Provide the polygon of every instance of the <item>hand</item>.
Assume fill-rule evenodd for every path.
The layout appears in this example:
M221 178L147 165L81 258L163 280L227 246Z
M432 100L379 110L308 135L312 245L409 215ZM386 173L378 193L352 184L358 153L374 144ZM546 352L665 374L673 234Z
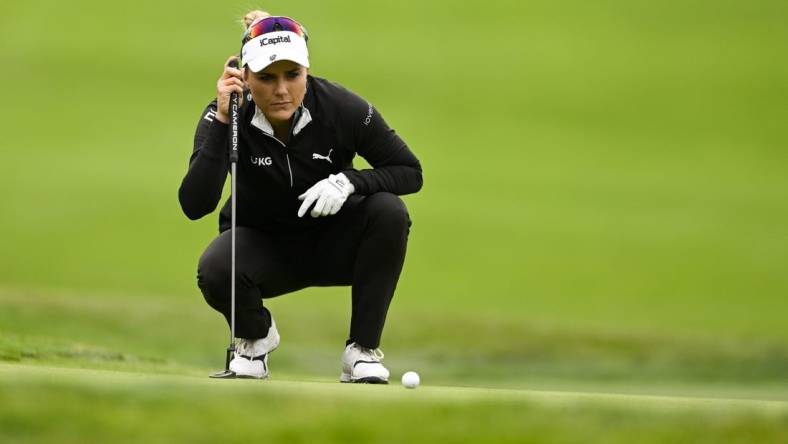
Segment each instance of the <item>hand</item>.
M229 58L225 64L224 70L222 76L217 82L217 106L216 119L223 123L229 123L230 119L229 115L230 113L230 94L234 92L238 94L240 107L243 102L243 89L244 85L243 76L243 71L239 69L228 66L232 60L238 61L238 57L234 56Z
M298 217L302 217L313 203L316 203L310 213L312 217L316 217L336 214L340 209L349 195L355 191L353 185L344 174L338 173L318 182L297 198L303 202L298 211Z

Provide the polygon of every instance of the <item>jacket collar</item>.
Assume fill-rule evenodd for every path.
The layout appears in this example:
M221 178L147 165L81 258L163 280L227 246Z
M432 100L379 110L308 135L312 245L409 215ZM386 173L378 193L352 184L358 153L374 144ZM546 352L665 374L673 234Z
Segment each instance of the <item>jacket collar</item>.
M294 116L294 124L291 129L292 134L296 135L312 121L312 118L309 109L302 103L296 110ZM270 136L274 136L274 131L272 126L263 113L256 105L255 108L255 112L250 124L256 127Z

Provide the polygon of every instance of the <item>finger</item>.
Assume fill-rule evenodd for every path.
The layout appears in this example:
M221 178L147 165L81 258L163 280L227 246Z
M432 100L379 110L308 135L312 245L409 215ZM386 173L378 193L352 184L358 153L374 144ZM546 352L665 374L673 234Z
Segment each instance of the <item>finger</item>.
M229 114L229 112L231 105L231 95L235 94L240 97L243 92L234 87L231 89L226 90L221 93L220 102L221 111ZM240 106L240 99L239 101L239 108Z
M315 184L299 196L298 197L299 200L303 200L310 195L315 193L317 188L317 184Z
M317 198L318 196L315 194L311 194L306 197L304 201L300 207L298 213L298 217L302 217Z
M223 86L227 87L232 86L236 86L243 87L244 85L243 81L239 79L234 77L229 77L231 78L222 79L221 82Z
M225 70L231 69L232 70L236 70L236 71L240 69L240 58L237 56L232 56L227 59L227 60L224 65Z
M327 216L331 214L331 211L335 204L335 199L333 198L328 198L326 203L321 211L320 215L323 216Z
M299 209L297 214L299 218L303 217L309 206L310 202L306 201L304 201L299 208Z
M339 211L342 206L343 203L341 201L337 200L338 201L335 201L330 210L329 215L335 215Z
M226 98L229 102L230 95L233 93L236 93L240 95L244 94L243 93L243 88L237 85L232 85L228 86L224 86L220 92L222 96Z
M238 85L222 85L217 92L221 96L229 98L230 94L233 93L243 94L243 87Z
M234 67L238 67L238 64L240 60L238 56L234 55L229 57L228 58L225 63L225 67L231 66Z
M225 67L221 77L223 79L228 79L230 78L243 80L243 71L238 69L229 67Z
M334 199L331 203L331 207L328 212L327 216L332 216L336 214L342 206L342 200L338 199Z
M221 79L231 79L229 78L243 80L243 72L240 70L235 69L231 68L226 68L222 75Z
M332 199L325 207L323 212L323 216L329 216L335 214L335 208L337 204L336 199Z
M310 213L312 217L318 217L325 214L322 214L328 202L328 197L324 194L320 196L320 197L314 207Z

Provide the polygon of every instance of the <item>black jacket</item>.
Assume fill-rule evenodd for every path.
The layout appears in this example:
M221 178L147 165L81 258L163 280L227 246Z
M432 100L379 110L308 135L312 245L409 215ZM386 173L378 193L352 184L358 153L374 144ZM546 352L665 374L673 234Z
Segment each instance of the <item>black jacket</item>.
M237 179L237 224L269 231L293 231L323 223L325 217L313 218L307 213L302 219L296 216L302 202L296 198L317 182L342 171L355 187L355 194L364 195L384 191L400 195L417 192L422 186L422 173L420 163L399 136L391 129L372 105L342 86L320 78L308 76L307 91L298 118L299 125L294 124L289 141L286 145L252 123L256 108L249 95L239 111L239 127ZM229 170L229 126L215 119L216 100L206 107L197 128L189 168L179 190L179 201L184 212L192 221L215 211ZM221 210L219 221L220 232L230 228L230 199ZM353 168L353 157L360 154L374 168L360 171Z

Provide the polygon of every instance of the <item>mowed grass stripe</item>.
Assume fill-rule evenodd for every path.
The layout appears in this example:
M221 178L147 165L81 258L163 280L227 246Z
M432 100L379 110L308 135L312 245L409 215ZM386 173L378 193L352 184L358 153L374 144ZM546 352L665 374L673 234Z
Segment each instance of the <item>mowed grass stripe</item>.
M144 392L150 390L158 391L211 394L215 390L235 396L244 394L351 400L419 402L477 402L534 403L562 406L577 404L598 404L610 407L649 409L694 409L712 412L749 411L772 415L788 415L788 402L767 400L643 395L534 390L520 390L478 387L436 386L424 385L414 390L404 389L397 380L386 386L353 385L324 380L297 380L284 376L263 381L245 380L220 381L204 377L163 374L37 366L16 364L0 364L1 385L48 386L79 386L101 390ZM8 386L0 392L9 391Z
M556 324L532 322L505 316L428 313L424 310L394 311L387 326L386 341L387 364L395 376L416 369L433 385L462 385L504 388L776 400L788 401L788 349L782 340L746 340L742 338L689 335L657 330L634 331L614 326L585 327L567 322ZM0 362L61 367L82 367L123 371L203 375L222 363L226 344L226 324L200 301L165 296L98 294L90 292L0 288ZM284 339L271 364L276 375L299 375L311 380L335 376L346 333L347 309L319 292L274 301L274 311ZM303 310L301 299L308 300L312 310Z
M136 442L157 443L187 442L192 443L243 442L258 438L270 443L406 442L411 443L553 443L592 442L605 444L638 443L690 442L697 443L731 443L784 442L788 434L788 408L784 402L773 402L646 396L631 396L426 385L411 391L395 384L388 386L360 386L282 378L265 381L218 381L197 377L1 364L0 375L0 441L32 443Z

